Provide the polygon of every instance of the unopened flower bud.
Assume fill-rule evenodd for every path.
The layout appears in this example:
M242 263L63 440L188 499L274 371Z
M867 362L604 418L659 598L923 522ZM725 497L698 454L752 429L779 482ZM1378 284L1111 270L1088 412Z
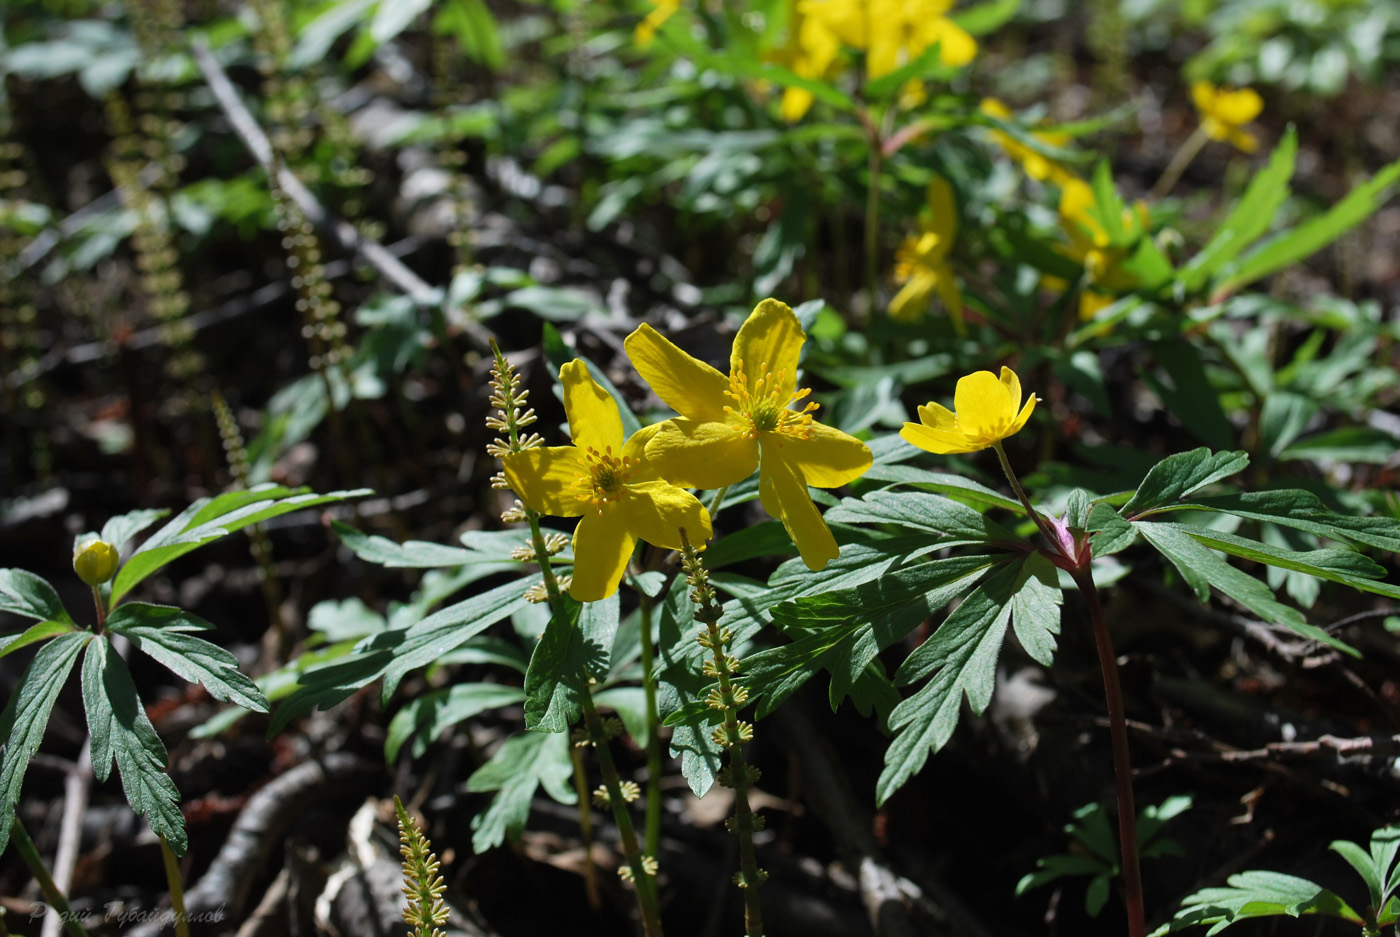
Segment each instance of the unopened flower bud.
M79 545L75 552L73 562L74 570L83 582L94 588L112 579L116 572L119 564L119 553L113 545L98 538L92 538Z

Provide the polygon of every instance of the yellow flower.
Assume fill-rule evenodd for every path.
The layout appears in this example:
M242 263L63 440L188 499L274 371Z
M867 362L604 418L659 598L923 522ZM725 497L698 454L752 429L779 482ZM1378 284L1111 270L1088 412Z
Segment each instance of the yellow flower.
M1253 90L1248 88L1233 90L1217 87L1205 81L1197 81L1191 87L1192 99L1201 116L1201 127L1210 138L1230 143L1244 152L1251 153L1258 148L1258 140L1254 135L1244 130L1244 126L1256 118L1262 110L1263 104L1261 97Z
M1038 181L1047 181L1060 185L1071 179L1077 179L1075 173L1056 160L1042 154L1001 130L994 129L990 131L994 140L1008 156L1020 164L1027 175ZM979 103L982 114L1004 121L1014 120L1012 113L1003 102L994 98L985 98ZM1050 147L1063 148L1069 144L1071 138L1066 134L1032 131L1030 136Z
M87 585L94 588L110 580L116 573L119 563L119 554L113 545L98 538L92 538L85 541L75 549L73 564L76 574Z
M834 63L842 45L866 52L867 75L871 79L879 78L918 58L930 47L938 43L941 64L956 68L971 62L977 53L977 40L946 16L955 0L798 0L792 33L795 49L789 53L790 68L802 77L822 78ZM782 106L784 119L797 120L811 104L811 94L797 89L787 89Z
M635 29L634 37L638 46L642 48L649 46L654 39L657 31L680 7L680 0L653 0L654 7Z
M813 420L816 404L809 402L794 410L811 392L796 385L799 354L805 335L791 307L772 298L760 302L738 332L732 350L728 375L688 355L645 323L626 338L625 349L635 367L661 399L681 415L662 425L645 449L648 458L663 476L677 484L709 490L740 482L758 468L760 475L760 501L767 512L781 520L808 567L818 571L839 554L836 542L806 490L808 485L831 489L855 480L869 468L873 459L864 442Z
M585 364L577 358L561 367L565 409L574 445L535 448L507 454L502 458L506 480L525 504L539 513L557 516L582 516L573 534L574 565L570 594L579 601L597 601L615 593L638 538L665 549L681 549L679 530L683 527L693 542L708 540L712 530L707 510L693 495L664 480L645 457L646 442L654 436L659 426L645 427L624 441L622 422L615 401L590 375Z
M936 176L929 185L928 200L929 211L920 222L920 233L909 237L897 252L895 278L904 286L891 302L888 310L891 317L901 321L916 321L922 318L930 297L936 291L958 330L962 331L962 296L955 277L946 257L956 237L957 225L956 207L951 187L945 179Z
M971 453L990 447L1018 432L1024 425L1033 411L1038 398L1032 394L1021 407L1022 392L1018 376L1007 367L1001 367L1000 378L989 371L979 371L959 379L955 391L956 413L933 401L918 408L920 423L905 422L900 437L920 449L939 454Z
M1140 201L1132 208L1123 207L1121 215L1122 233L1111 235L1103 222L1092 187L1078 178L1063 182L1059 210L1062 227L1070 240L1065 253L1084 268L1086 284L1080 298L1080 317L1086 321L1111 302L1104 291L1130 290L1138 285L1137 278L1121 268L1139 239L1146 231L1149 223L1148 207ZM1095 292L1090 286L1101 287Z

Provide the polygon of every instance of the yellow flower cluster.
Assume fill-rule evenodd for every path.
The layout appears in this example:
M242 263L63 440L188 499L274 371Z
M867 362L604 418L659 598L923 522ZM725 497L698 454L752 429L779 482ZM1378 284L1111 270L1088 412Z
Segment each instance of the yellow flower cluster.
M971 62L977 53L977 40L947 16L955 0L794 0L790 25L790 43L780 60L797 75L814 80L827 77L845 47L864 52L868 79L875 79L892 72L918 58L928 49L937 44L942 65L956 68ZM793 87L786 89L781 105L782 117L790 122L800 119L813 104L811 92Z
M625 341L626 352L639 373L680 417L648 426L625 438L617 404L577 358L560 369L572 446L532 448L503 456L505 478L523 502L541 514L582 517L572 538L575 560L570 594L580 601L597 601L615 592L638 539L663 548L681 549L681 529L696 543L711 537L711 520L704 506L686 488L718 489L742 481L758 469L760 502L768 513L781 520L808 567L819 570L839 554L835 540L807 492L808 486L833 488L855 480L873 464L870 450L859 440L814 420L809 388L797 388L799 354L806 337L791 307L769 298L756 307L736 335L727 375L684 352L648 325L639 326Z

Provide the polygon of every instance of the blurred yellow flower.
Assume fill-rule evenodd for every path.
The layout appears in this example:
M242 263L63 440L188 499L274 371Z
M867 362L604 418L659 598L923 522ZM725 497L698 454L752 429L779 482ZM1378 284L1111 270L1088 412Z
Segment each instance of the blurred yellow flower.
M1080 319L1088 320L1113 301L1110 292L1131 289L1138 285L1138 279L1122 267L1139 239L1146 232L1149 222L1147 205L1139 201L1133 208L1123 207L1121 214L1121 231L1114 235L1108 232L1091 186L1078 178L1063 182L1059 210L1062 227L1070 241L1065 252L1085 270L1085 285L1080 297Z
M653 0L654 7L635 29L634 37L638 47L645 48L654 40L657 31L665 21L671 17L680 8L680 0Z
M906 422L900 434L901 438L919 448L938 454L971 453L990 447L1018 432L1026 423L1038 399L1034 394L1021 405L1022 390L1017 375L1006 367L1001 367L999 378L990 371L979 371L959 379L955 391L955 412L933 401L918 408L920 423Z
M1076 174L1058 161L1035 150L1004 131L992 129L991 134L998 146L1011 158L1020 164L1027 175L1038 181L1047 181L1060 185L1071 179L1077 179ZM982 114L1004 121L1014 121L1014 115L1005 104L996 98L985 98L979 103ZM1071 138L1066 134L1030 130L1028 135L1049 147L1064 148L1069 144Z
M1251 153L1258 148L1258 139L1243 128L1261 113L1263 105L1261 97L1253 90L1248 88L1233 90L1218 87L1204 81L1197 81L1191 87L1192 99L1201 116L1201 128L1212 139L1228 142L1244 152Z
M795 0L789 48L783 56L784 64L800 76L817 80L825 76L836 61L843 45L866 53L867 78L874 79L888 74L917 58L937 43L941 64L957 68L972 61L977 51L976 39L946 16L955 0ZM812 95L801 88L786 89L781 109L784 120L798 120L811 105ZM920 95L912 89L907 89L917 101Z
M690 356L645 323L626 338L625 347L633 365L663 401L681 416L662 425L647 445L646 456L662 475L674 483L708 490L735 484L760 470L760 502L769 514L781 520L808 567L818 571L838 555L837 543L806 490L808 486L831 488L846 484L864 474L873 462L869 448L857 439L813 420L814 402L803 403L811 390L796 387L799 355L805 336L791 307L770 298L760 302L737 333L732 350L728 375Z
M660 426L643 427L624 442L623 427L615 400L591 377L583 361L575 359L561 368L565 409L574 445L535 448L507 454L502 459L507 482L526 505L538 513L556 516L582 516L573 534L574 565L570 594L579 601L597 601L615 593L638 538L665 549L681 549L680 529L684 528L693 542L708 540L712 532L708 512L694 495L664 480L645 457L645 448Z
M934 177L928 189L928 211L920 218L920 232L907 238L896 255L895 279L904 285L891 302L888 311L891 318L902 321L916 321L922 318L931 296L936 292L959 332L963 329L962 310L962 296L954 273L946 258L955 240L957 229L957 212L952 190L946 179Z

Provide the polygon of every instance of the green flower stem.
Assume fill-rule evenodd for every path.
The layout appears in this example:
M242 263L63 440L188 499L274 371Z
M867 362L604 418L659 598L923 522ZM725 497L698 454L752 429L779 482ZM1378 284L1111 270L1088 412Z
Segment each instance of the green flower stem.
M1149 196L1149 201L1160 200L1171 190L1189 165L1201 151L1209 139L1203 126L1198 126L1191 136L1186 140L1174 155L1162 175L1153 187Z
M589 691L579 696L588 736L593 742L609 803L622 841L624 856L630 870L642 915L643 930L646 937L660 937L663 933L654 878L647 868L621 786L621 780L607 743L607 732Z
M865 238L864 248L865 256L865 273L868 304L867 322L873 325L878 315L877 309L879 224L881 196L880 189L883 164L883 148L878 128L872 122L867 128L869 137L868 146L869 151Z
M715 494L710 504L707 509L713 524L713 519L718 513L724 501L730 486L726 485L716 490Z
M598 885L597 871L592 852L593 836L593 824L591 800L584 767L581 751L577 746L571 746L570 751L573 768L573 782L578 799L581 835L584 851L584 874L586 892L590 908L597 910L601 907L601 896Z
M58 889L33 841L17 815L12 821L11 838L22 859L39 885L43 896L53 911L59 914L65 929L71 937L88 937L87 933L77 917L63 892Z
M645 703L647 770L645 821L645 850L647 855L654 857L659 855L662 810L661 779L663 772L663 754L661 744L656 675L654 671L655 650L652 636L654 600L645 594L640 594L640 609L641 659Z
M1111 736L1118 809L1125 898L1129 922L1129 937L1145 937L1146 931L1143 895L1138 852L1135 811L1124 704L1116 659L1097 589L1093 581L1091 571L1087 567L1069 571L1085 599L1098 651L1104 683Z
M1053 547L1061 552L1058 539L1050 529L1048 524L1040 514L1032 505L1018 478L1011 467L1000 439L993 446L1004 472L1016 495L1041 533Z
M735 816L727 823L739 840L740 872L736 880L743 893L746 937L764 937L759 888L767 874L758 867L752 832L762 828L762 820L754 815L749 800L749 790L758 779L758 771L748 765L743 753L743 743L746 733L751 737L752 726L741 727L737 714L747 693L733 682L733 677L737 672L737 663L726 651L732 635L718 626L723 612L708 581L708 574L683 529L681 535L684 550L686 571L692 587L691 597L698 606L693 618L706 628L700 643L712 653L711 665L718 683L718 704L712 701L711 705L722 705L723 719L722 739L717 738L729 754L729 764L720 776L721 783L732 788L735 796Z
M160 842L164 867L169 887L175 928L177 937L190 937L189 920L184 901L184 890L177 859L169 847L164 835L160 835Z

